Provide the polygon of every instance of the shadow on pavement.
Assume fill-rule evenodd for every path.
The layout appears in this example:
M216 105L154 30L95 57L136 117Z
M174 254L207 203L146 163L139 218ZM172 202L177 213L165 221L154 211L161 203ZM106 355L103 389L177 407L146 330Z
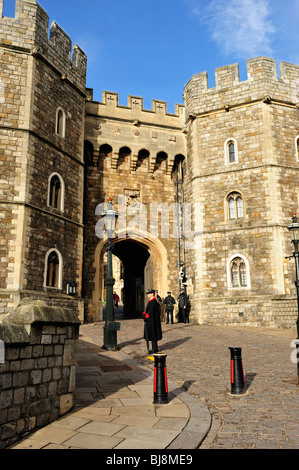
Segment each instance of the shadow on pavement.
M257 374L255 373L246 373L245 378L245 391L247 391L251 385L254 379Z
M109 396L114 394L118 391L125 388L129 385L145 379L145 376L141 374L132 366L126 362L120 359L116 359L114 354L101 348L101 346L90 343L81 338L80 339L77 352L77 357L76 380L74 405L86 406L98 403L98 406L104 406L105 402ZM134 375L134 381L130 380Z
M162 352L172 349L190 340L191 338L190 336L184 338L172 341L159 345L159 351Z

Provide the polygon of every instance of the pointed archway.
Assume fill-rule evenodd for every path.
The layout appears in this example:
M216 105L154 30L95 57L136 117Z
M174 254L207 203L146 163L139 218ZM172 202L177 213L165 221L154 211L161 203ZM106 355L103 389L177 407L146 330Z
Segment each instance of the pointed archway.
M154 288L162 292L166 292L167 288L168 273L167 250L161 241L157 238L153 238L150 234L139 232L130 236L123 237L119 234L113 239L114 249L114 255L118 256L124 265L124 314L130 316L138 315L143 311L145 303L145 293L148 288ZM103 321L103 306L102 302L104 295L104 262L103 262L107 241L102 239L97 245L94 256L94 268L95 272L94 287L90 309L93 313L93 321Z

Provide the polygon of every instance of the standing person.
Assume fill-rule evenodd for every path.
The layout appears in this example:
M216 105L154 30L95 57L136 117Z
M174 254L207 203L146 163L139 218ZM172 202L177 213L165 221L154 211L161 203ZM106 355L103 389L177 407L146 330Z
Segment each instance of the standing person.
M150 341L152 342L152 350L149 350L149 353L154 353L158 352L158 346L157 342L162 339L162 331L159 311L158 304L157 300L155 296L155 291L152 289L147 290L148 302L146 309L143 313L145 325L144 326L144 338L147 342Z
M179 316L178 322L182 322L186 323L186 313L187 301L184 289L181 289L180 293L177 300L178 300L179 310L178 316Z
M167 314L167 317L166 324L169 324L169 315L171 319L171 324L173 324L173 315L174 305L176 302L174 298L174 297L171 296L171 292L169 291L167 292L167 296L164 300L164 304L166 305L165 309Z
M115 307L118 308L118 304L119 300L120 300L118 295L115 293L114 294Z

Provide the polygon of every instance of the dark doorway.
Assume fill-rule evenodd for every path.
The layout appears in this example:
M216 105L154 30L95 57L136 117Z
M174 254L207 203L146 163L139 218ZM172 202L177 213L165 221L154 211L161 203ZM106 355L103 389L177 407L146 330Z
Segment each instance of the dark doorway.
M119 258L123 265L124 286L123 295L124 308L123 315L129 317L139 316L145 309L144 294L144 272L146 264L150 256L148 249L140 243L133 240L118 241L114 246L113 254Z

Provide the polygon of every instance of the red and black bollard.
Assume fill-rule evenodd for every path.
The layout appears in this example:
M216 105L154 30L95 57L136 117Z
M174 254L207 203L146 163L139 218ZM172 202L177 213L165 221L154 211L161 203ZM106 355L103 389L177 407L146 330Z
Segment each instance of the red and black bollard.
M154 404L164 404L168 403L168 387L167 382L166 363L166 359L167 355L165 354L155 353L157 354L153 354L155 360L154 371Z
M236 395L237 394L243 394L245 387L245 381L243 367L241 354L242 350L241 348L230 348L231 356L231 393Z

